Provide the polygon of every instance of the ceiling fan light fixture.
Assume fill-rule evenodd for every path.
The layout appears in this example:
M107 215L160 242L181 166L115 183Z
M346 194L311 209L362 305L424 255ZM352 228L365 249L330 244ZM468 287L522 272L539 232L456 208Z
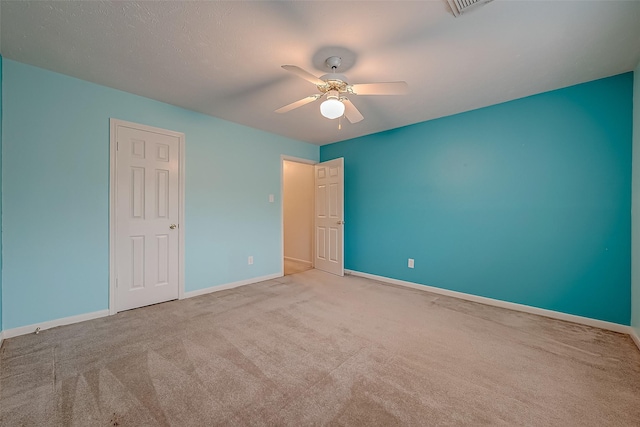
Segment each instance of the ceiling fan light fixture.
M329 119L335 119L341 117L344 113L345 109L345 105L339 100L337 91L330 91L328 95L326 100L320 105L321 114L325 117Z

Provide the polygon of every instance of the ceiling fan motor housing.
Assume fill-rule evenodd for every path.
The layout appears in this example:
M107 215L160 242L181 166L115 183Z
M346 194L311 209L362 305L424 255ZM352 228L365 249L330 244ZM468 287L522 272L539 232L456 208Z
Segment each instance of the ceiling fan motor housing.
M322 85L317 85L318 90L323 93L325 93L334 90L343 93L347 92L348 83L346 83L346 78L343 74L330 73L332 74L327 74L320 77L320 80L326 82Z

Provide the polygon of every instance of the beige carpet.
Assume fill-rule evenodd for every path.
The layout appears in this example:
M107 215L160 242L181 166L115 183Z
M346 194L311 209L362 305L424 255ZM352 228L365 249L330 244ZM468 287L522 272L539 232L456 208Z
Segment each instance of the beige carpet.
M284 258L284 275L290 275L300 273L311 269L312 267L310 263L302 262L290 259Z
M195 298L125 312L113 316L6 340L0 352L0 425L129 426L160 425L189 426L228 425L425 425L638 426L640 422L640 352L625 335L462 301L415 290L389 286L356 277L340 278L312 270L304 273Z

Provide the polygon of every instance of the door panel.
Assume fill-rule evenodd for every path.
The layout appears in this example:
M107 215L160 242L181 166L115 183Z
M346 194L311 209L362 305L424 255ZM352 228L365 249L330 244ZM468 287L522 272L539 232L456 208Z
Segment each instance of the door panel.
M342 276L344 272L343 247L343 231L344 223L343 218L344 196L344 160L340 158L315 165L315 186L316 208L315 220L316 236L316 249L314 259L315 268Z
M179 158L180 142L179 137L117 124L116 179L116 231L115 235L116 311L120 311L174 299L179 297Z
M317 259L326 260L326 231L324 227L318 226L317 229L317 233L316 240L317 244L316 255Z
M162 235L156 236L157 240L156 245L158 249L158 259L157 266L158 270L157 277L157 285L169 285L169 265L171 262L170 258L169 243L169 235Z
M329 260L333 262L338 262L339 250L338 248L339 236L337 228L332 228L329 232L329 240L330 244L329 251Z
M169 210L169 170L157 170L156 173L157 202L156 209L156 214L157 218L167 218Z
M144 288L144 280L145 258L144 254L145 244L145 236L131 236L131 269L130 288L133 289Z

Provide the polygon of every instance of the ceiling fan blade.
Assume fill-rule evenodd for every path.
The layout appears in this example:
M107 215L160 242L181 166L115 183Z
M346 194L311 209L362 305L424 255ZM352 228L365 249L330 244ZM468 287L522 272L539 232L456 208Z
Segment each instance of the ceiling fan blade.
M342 101L345 106L345 115L349 122L353 124L362 121L364 117L350 100L346 98L343 98Z
M312 95L307 97L287 105L275 110L276 113L285 113L294 109L298 108L311 102L315 101L321 97L321 95Z
M293 73L302 78L316 85L323 85L326 83L312 74L306 71L299 67L292 65L283 65L282 68Z
M361 95L405 95L408 91L408 86L406 82L402 81L396 82L373 83L369 84L354 84L350 86L354 94Z

